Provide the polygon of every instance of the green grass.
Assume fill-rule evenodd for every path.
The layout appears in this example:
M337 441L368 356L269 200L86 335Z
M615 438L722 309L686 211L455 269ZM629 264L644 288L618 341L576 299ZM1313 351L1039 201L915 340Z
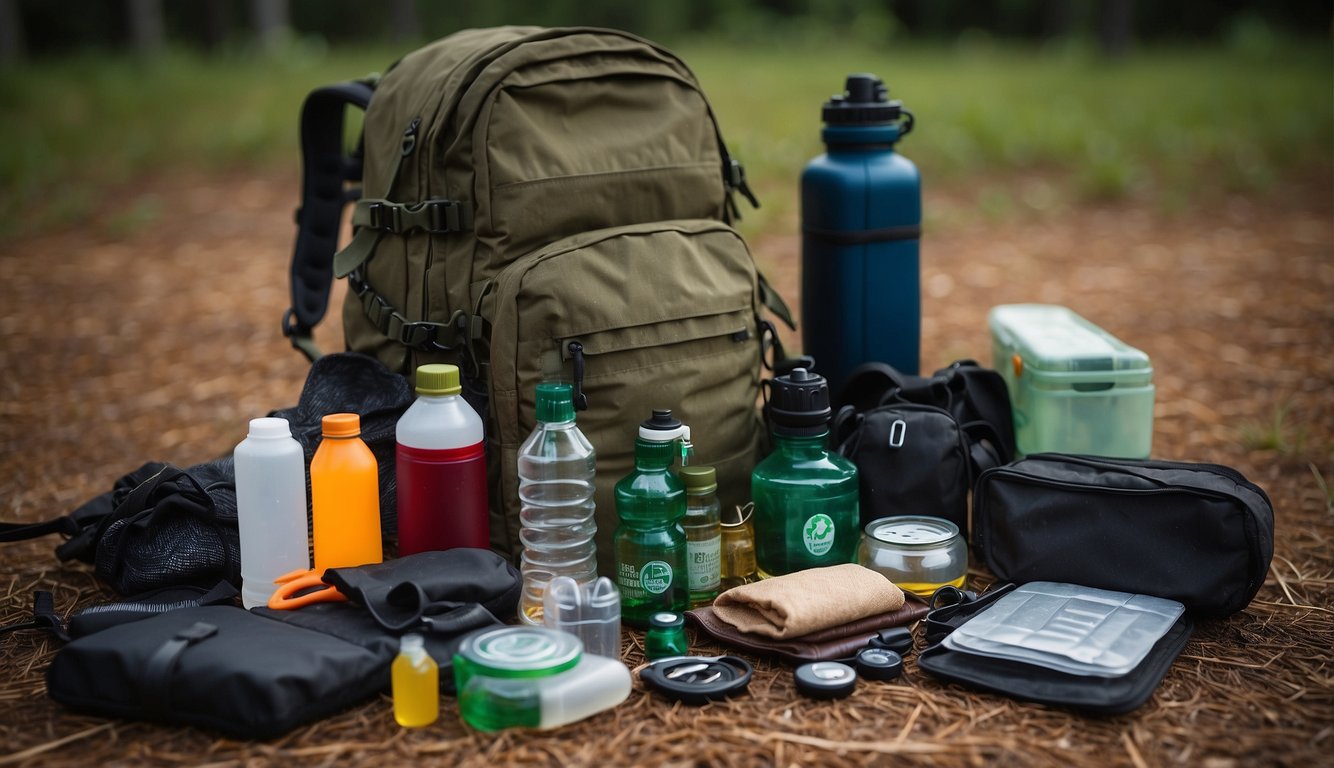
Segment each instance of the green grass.
M850 71L875 71L917 116L917 129L900 144L901 151L920 165L926 185L981 184L978 207L989 218L1080 201L1141 200L1168 212L1219 194L1263 195L1284 177L1315 171L1329 175L1334 155L1331 51L1328 45L1284 45L1254 53L1199 49L1139 51L1122 62L1104 62L1077 45L1048 50L1000 48L983 41L951 46L814 46L797 42L751 47L694 41L674 46L698 73L735 155L742 159L765 205L746 222L750 231L785 220L795 209L797 179L805 162L819 152L819 107ZM101 54L38 64L0 74L0 102L7 106L0 127L0 234L38 232L78 221L111 191L140 177L175 170L210 171L297 167L297 117L302 98L312 87L382 69L402 51L386 49L331 50L300 43L276 58L238 51L211 60L178 51L152 63ZM148 203L116 226L131 226L156 214ZM1008 181L1018 173L1054 180L1012 188Z
M1272 420L1267 423L1249 422L1240 426L1241 443L1247 450L1273 451L1281 455L1295 455L1301 452L1305 445L1308 435L1306 427L1300 424L1294 425L1289 422L1288 418L1291 408L1290 402L1275 407Z

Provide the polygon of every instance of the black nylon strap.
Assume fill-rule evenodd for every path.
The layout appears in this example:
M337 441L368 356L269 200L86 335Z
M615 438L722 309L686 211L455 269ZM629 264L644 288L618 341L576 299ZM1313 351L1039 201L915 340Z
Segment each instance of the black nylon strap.
M53 594L45 590L34 591L34 605L32 619L0 627L0 635L19 630L38 629L46 630L59 640L67 643L70 638L66 631L63 619L55 612Z
M182 652L190 646L216 634L218 630L215 625L204 622L197 622L191 626L182 630L158 648L150 658L143 670L143 706L146 713L154 719L167 720L170 712L170 683Z
M921 235L921 225L907 225L872 229L847 231L803 228L803 236L832 245L858 245L882 242L919 239Z
M323 318L327 310L333 277L333 258L337 248L343 206L360 195L345 190L346 183L360 181L362 174L361 158L345 156L343 148L344 119L348 105L365 110L373 94L373 85L366 81L350 81L314 90L307 98L302 109L300 127L303 169L302 205L297 212L298 231L291 266L291 307L283 317L283 334L292 339L293 345L310 356L315 349L309 345L313 329Z
M54 519L33 523L0 523L0 543L7 543L21 541L55 533L70 536L77 534L80 528L79 524L67 515Z

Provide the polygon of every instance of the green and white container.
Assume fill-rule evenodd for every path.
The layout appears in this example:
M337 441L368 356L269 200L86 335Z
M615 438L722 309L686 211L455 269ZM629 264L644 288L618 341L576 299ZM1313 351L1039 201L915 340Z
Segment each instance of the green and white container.
M1148 458L1151 449L1154 398L1153 371L1147 354L1125 343L1063 306L1034 304L996 306L990 312L989 323L993 344L993 367L1005 377L1011 399L1018 452L1023 455L1045 452L1073 453L1126 458Z
M582 641L568 632L541 627L509 626L479 631L465 638L452 659L460 711L466 723L477 730L495 731L510 727L554 728L583 719L619 704L627 698L631 689L630 671L618 660L583 653Z

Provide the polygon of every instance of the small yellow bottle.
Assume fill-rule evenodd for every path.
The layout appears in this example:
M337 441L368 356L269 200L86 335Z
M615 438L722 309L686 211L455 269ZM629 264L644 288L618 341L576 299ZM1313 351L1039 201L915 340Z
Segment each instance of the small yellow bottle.
M423 636L416 634L406 634L400 639L400 650L391 667L392 689L395 719L402 727L423 727L434 723L438 717L439 703L438 665L425 650Z

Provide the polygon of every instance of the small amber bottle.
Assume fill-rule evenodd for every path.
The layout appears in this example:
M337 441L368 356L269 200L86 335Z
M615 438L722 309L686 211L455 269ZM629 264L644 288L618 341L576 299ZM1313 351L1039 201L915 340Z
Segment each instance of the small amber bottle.
M720 590L725 591L734 587L753 582L758 579L755 553L754 532L751 521L752 503L723 512L721 523L722 539L721 550L721 579Z

